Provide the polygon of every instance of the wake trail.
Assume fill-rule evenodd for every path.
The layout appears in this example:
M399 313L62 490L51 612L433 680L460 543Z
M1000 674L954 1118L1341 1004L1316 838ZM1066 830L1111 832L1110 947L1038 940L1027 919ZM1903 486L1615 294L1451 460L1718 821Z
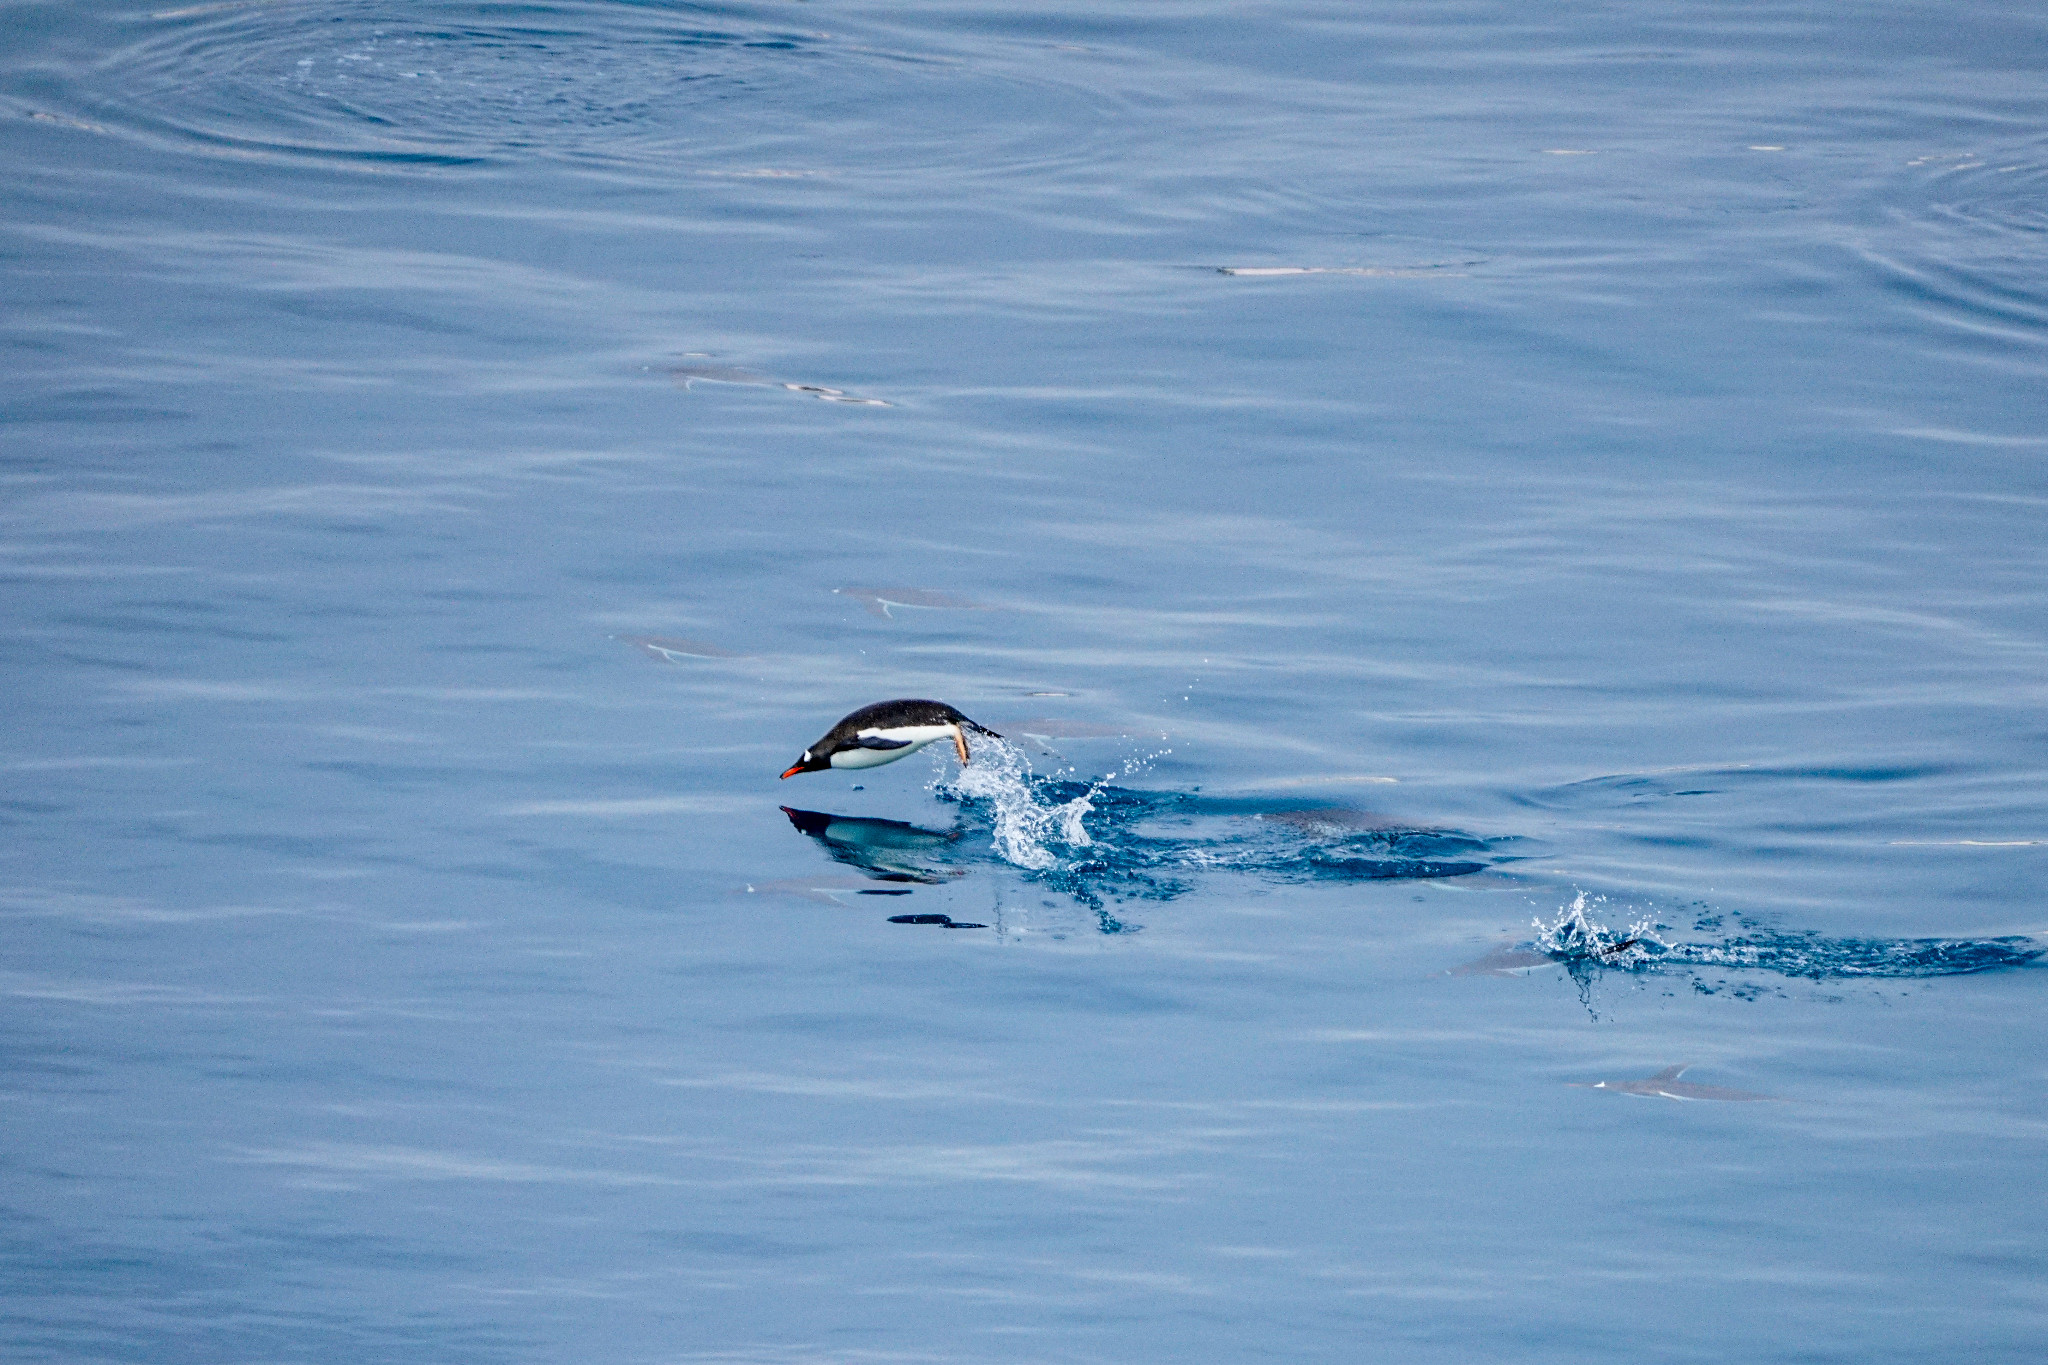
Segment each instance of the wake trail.
M2014 935L1982 939L1829 937L1810 931L1783 931L1747 921L1739 934L1707 939L1666 939L1666 929L1642 918L1617 928L1602 923L1592 914L1599 901L1579 892L1553 921L1535 920L1532 948L1578 975L1609 971L1637 973L1692 969L1756 970L1812 980L1868 978L1911 979L1969 974L2025 965L2048 953L2048 948L2030 937Z

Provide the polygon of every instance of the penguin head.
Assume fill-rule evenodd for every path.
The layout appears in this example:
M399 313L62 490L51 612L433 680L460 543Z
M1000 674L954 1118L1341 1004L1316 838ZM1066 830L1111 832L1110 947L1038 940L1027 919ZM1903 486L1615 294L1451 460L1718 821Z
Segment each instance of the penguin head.
M780 775L783 780L800 773L822 771L830 769L830 753L826 751L826 746L821 744L805 750L798 761Z

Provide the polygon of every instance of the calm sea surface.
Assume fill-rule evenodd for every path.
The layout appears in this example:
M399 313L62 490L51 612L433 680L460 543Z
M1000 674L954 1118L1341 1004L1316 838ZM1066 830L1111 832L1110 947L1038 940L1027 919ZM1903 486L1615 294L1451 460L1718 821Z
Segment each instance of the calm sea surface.
M14 1360L210 1365L1387 1361L2034 1362L2048 1345L2048 639L2048 10L2020 4L451 3L0 3L0 573L6 688L0 747L0 1353ZM775 776L844 712L903 696L942 698L1006 736L860 773Z

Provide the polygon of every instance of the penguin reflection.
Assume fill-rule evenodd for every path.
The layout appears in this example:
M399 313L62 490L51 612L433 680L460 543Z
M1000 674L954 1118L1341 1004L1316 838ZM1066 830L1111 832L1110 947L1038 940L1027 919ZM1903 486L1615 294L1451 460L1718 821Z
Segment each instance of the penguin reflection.
M927 860L942 857L961 836L958 830L932 830L901 821L841 815L782 807L795 829L817 841L835 861L858 869L876 880L937 884L961 872L932 867Z

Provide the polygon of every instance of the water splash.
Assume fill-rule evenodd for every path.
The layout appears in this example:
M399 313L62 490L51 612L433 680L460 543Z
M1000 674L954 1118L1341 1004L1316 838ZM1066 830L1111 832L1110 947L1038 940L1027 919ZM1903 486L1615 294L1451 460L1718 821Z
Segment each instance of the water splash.
M932 784L941 799L978 804L989 812L995 852L1005 862L1034 872L1060 866L1062 851L1073 852L1094 846L1084 818L1094 810L1092 787L1064 800L1045 799L1024 752L1009 742L994 738L977 738L974 761Z
M1624 967L1645 961L1655 940L1653 923L1647 919L1634 921L1622 930L1616 931L1594 919L1589 910L1605 903L1605 897L1590 897L1580 890L1554 921L1547 923L1539 916L1531 923L1536 932L1535 949L1556 961L1567 964L1590 963L1610 967Z
M984 847L998 860L1099 910L1104 898L1168 900L1191 890L1190 874L1236 872L1289 882L1455 877L1483 870L1495 861L1488 843L1453 830L1420 829L1352 808L1301 808L1301 803L1271 798L1217 799L1194 792L1145 791L1114 784L1139 773L1164 752L1140 756L1094 781L1034 774L1027 753L1003 740L976 740L974 763L936 779L931 788L938 799L961 806L963 831L986 831L986 845L965 837L955 848L956 861L973 858Z
M2007 936L1985 939L1943 939L1831 938L1812 931L1782 931L1745 921L1744 932L1715 939L1671 941L1662 937L1650 919L1637 920L1618 930L1600 922L1593 912L1603 901L1580 892L1555 920L1536 919L1534 949L1562 964L1585 985L1596 971L1639 973L1694 969L1754 970L1813 980L1867 978L1909 979L1968 974L2024 965L2048 953L2048 948L2028 936Z
M937 776L930 787L937 799L960 808L950 829L930 829L898 821L783 808L796 829L820 842L833 859L882 880L935 884L975 868L1016 870L1038 886L1062 893L1096 912L1106 933L1127 928L1104 910L1107 900L1171 900L1190 891L1196 875L1237 874L1284 882L1356 881L1463 876L1502 860L1489 843L1455 831L1417 828L1351 808L1307 808L1283 798L1217 799L1194 792L1148 791L1115 785L1115 779L1141 772L1155 755L1141 756L1095 781L1035 774L1025 751L999 739L976 737L972 764Z

